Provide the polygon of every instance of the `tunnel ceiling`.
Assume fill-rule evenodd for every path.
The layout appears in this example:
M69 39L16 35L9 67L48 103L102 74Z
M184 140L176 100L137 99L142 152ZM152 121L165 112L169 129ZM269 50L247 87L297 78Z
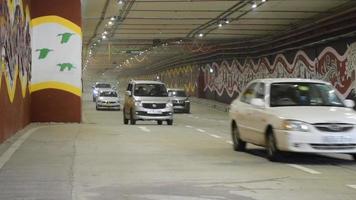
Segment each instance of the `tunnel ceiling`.
M220 45L238 41L249 41L278 36L307 24L311 24L317 20L333 15L343 8L350 6L351 0L237 0L128 0L124 1L114 0L82 0L83 12L83 53L84 71L94 71L102 73L107 71L114 72L120 72L130 70L148 70L153 66L172 60L178 60L199 53L208 52Z

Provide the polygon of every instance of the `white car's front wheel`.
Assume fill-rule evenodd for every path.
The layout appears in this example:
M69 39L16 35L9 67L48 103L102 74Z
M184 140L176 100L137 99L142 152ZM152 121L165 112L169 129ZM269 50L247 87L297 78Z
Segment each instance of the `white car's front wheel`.
M355 162L356 160L356 154L351 154L352 157Z
M267 158L271 161L276 162L274 161L279 161L281 158L281 153L278 149L277 146L277 142L274 134L273 131L269 131L269 133L267 135L266 147L267 153Z
M236 151L245 151L246 149L246 142L242 140L241 141L240 134L239 130L236 124L234 123L232 126L231 135L232 133L233 145L233 149Z

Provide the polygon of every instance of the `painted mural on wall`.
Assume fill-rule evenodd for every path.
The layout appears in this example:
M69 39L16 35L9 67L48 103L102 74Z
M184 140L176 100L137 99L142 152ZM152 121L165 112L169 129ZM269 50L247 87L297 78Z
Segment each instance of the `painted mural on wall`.
M251 59L247 59L242 62L236 59L231 62L224 61L220 63L215 63L207 64L201 67L205 82L204 91L209 92L214 92L221 96L225 93L231 98L238 93L240 93L247 84L254 79L263 78L303 78L324 80L332 83L343 96L347 97L355 86L355 78L356 56L356 43L351 43L344 54L340 55L336 50L331 47L325 48L315 59L311 60L307 54L303 51L298 51L295 56L292 62L289 62L283 54L278 54L271 63L268 58L264 57L257 60L257 62Z
M49 88L63 90L81 97L81 59L82 37L81 29L79 26L68 20L58 16L42 16L44 17L39 17L32 20L33 30L33 68L32 72L33 76L31 88L31 92L37 91Z
M195 65L187 65L189 66L180 67L167 70L161 73L157 74L157 76L159 76L162 81L166 83L168 87L173 88L182 88L186 90L186 92L190 94L190 95L194 95L196 91L197 85L197 81L198 67Z
M21 0L0 0L0 55L0 87L6 87L1 85L1 79L4 74L7 89L9 94L10 102L14 100L17 78L20 78L23 98L25 97L31 72L31 37L30 14L28 6Z
M137 77L133 77L132 79L139 80L158 80L164 82L168 88L176 88L185 89L186 92L190 95L196 95L197 91L198 82L199 68L197 65L186 65L188 66L179 67L166 70L159 73L154 74L142 75ZM122 79L123 82L127 82L132 78L127 78L129 79Z

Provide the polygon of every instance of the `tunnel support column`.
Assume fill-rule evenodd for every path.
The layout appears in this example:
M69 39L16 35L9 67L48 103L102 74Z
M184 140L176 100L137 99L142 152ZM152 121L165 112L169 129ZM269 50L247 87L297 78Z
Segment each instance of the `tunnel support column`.
M31 0L31 6L33 35L32 46L32 62L33 66L32 70L31 91L31 118L33 122L81 122L81 79L82 43L81 20L81 4L80 0Z

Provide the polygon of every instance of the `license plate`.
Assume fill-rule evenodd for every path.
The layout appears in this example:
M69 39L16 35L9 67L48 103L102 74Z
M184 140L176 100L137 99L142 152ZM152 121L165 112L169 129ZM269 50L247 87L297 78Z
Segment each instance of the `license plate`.
M351 138L352 137L344 136L324 136L323 138L323 142L326 143L352 143Z
M150 114L161 114L163 113L159 110L148 110L147 113Z

